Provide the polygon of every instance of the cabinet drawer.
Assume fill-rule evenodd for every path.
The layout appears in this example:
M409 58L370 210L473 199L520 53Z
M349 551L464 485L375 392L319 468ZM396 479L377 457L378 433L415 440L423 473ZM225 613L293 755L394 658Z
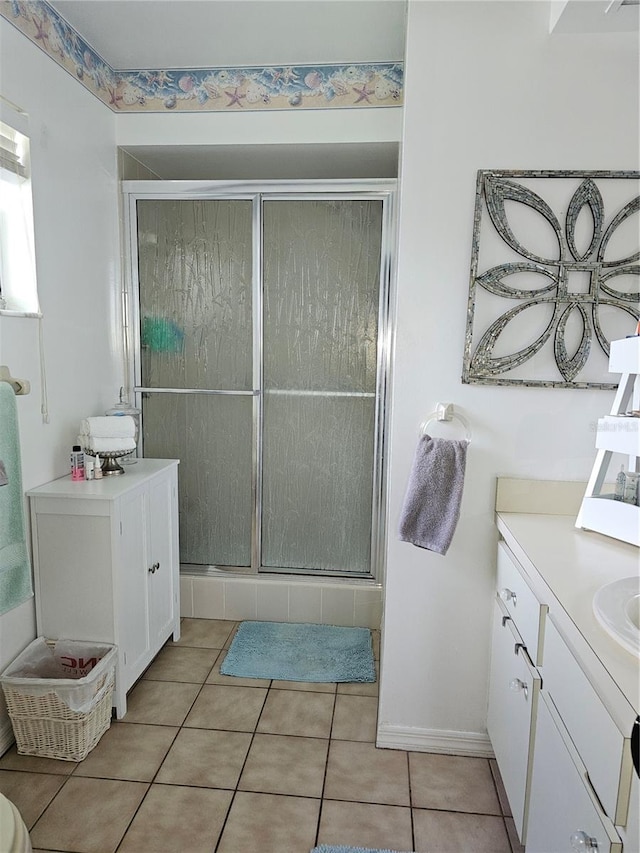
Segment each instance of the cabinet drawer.
M621 853L621 842L610 819L604 814L596 796L590 788L586 772L557 713L542 690L538 706L526 853L572 853L577 849L593 849L601 853ZM596 846L579 848L575 835L580 833L579 838L594 840Z
M544 687L556 707L587 770L591 783L606 811L616 824L624 825L626 821L632 770L629 744L610 716L607 710L551 620L548 619L545 633L544 665L542 671Z
M497 575L497 591L525 644L530 657L535 666L539 666L542 661L542 646L544 619L548 607L541 604L527 583L510 552L504 543L500 542L498 546Z
M491 666L487 728L505 788L520 841L524 844L528 802L528 791L531 772L532 730L537 706L540 678L523 647L510 619L505 613L500 603L496 601L494 607Z

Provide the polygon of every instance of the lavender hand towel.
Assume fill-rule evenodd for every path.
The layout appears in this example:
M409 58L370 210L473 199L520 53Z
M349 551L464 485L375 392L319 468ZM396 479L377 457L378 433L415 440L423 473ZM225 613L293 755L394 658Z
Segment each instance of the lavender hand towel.
M424 435L419 439L410 475L399 524L399 539L440 554L445 555L451 543L458 521L463 490L468 441L443 439Z

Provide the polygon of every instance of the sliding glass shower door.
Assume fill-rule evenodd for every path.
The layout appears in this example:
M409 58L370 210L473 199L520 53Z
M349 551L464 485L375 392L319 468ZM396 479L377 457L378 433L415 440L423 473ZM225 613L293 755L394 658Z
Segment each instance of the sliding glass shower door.
M142 406L144 455L179 458L181 563L204 567L364 576L373 575L380 529L381 460L388 263L385 252L386 194L335 197L320 193L298 197L256 192L248 197L188 198L136 198L132 207L135 216L134 277L137 292L136 391Z

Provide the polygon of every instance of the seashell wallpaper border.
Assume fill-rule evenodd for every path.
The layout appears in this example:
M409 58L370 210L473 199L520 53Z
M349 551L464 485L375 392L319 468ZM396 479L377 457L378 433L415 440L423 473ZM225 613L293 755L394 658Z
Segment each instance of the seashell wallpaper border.
M157 69L122 71L113 69L46 0L0 0L0 14L111 109L118 112L191 112L357 108L376 108L403 105L403 64L399 62L331 65L316 65L191 69Z

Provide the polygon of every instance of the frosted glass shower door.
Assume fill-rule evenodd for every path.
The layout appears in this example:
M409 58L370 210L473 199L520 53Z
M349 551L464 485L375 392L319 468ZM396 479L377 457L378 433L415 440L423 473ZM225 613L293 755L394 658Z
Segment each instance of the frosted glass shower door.
M361 574L371 573L371 553L375 439L382 222L382 201L360 199L306 200L267 200L263 201L263 368L261 568Z
M137 200L137 241L139 296L139 375L136 385L142 393L144 455L179 459L180 562L204 565L251 566L254 507L253 301L252 296L253 254L253 201L244 199L217 199L197 200Z

